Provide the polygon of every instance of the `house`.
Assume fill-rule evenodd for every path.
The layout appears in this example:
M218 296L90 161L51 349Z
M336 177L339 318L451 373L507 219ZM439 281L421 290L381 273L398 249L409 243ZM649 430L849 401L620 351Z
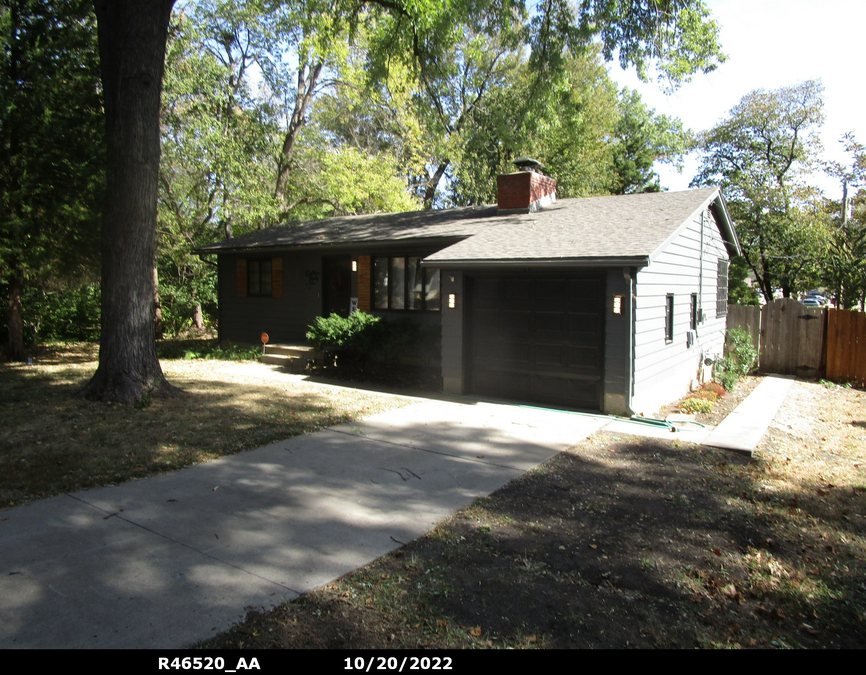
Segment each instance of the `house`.
M718 187L674 192L555 200L556 181L529 167L498 177L498 204L490 206L331 218L269 228L198 249L201 255L217 254L219 272L219 328L222 341L256 343L264 330L273 342L303 342L307 327L317 316L361 310L385 316L410 316L441 331L441 379L444 392L619 414L650 413L686 394L722 352L726 324L728 260L741 251L733 224Z

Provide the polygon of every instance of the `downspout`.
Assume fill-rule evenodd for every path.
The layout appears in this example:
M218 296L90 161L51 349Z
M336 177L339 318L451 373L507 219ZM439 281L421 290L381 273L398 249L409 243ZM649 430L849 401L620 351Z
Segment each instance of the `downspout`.
M635 305L636 303L635 284L636 268L623 268L623 274L628 285L628 296L630 300L628 304L628 322L630 329L628 332L628 348L629 362L626 371L626 376L627 380L626 385L627 396L626 405L629 412L633 414L634 410L632 403L634 395L635 365L635 341L636 319Z
M697 319L695 329L697 334L698 327L703 321L703 313L702 309L704 288L703 287L704 253L704 235L706 210L702 210L700 226L701 227L700 238L700 253L699 276L699 287L697 303Z

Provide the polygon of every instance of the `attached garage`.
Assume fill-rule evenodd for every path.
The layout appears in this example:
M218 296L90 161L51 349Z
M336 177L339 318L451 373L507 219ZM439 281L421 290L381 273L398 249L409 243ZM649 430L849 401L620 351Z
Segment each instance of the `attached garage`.
M520 400L533 403L601 410L603 404L605 275L546 274L542 275L500 274L468 276L466 280L466 358L467 391L474 395Z

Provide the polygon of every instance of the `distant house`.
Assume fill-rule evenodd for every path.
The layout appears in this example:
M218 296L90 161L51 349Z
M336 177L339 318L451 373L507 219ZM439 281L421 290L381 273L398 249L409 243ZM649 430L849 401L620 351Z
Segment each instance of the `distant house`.
M217 254L219 271L220 338L235 343L256 343L264 330L273 342L300 342L316 316L360 310L387 316L409 316L441 330L441 378L443 392L621 414L650 413L686 394L695 381L708 375L705 364L722 354L727 308L728 258L740 252L737 236L720 190L712 188L676 192L555 200L556 181L531 169L499 176L498 205L430 211L329 218L274 227L198 249L200 254Z

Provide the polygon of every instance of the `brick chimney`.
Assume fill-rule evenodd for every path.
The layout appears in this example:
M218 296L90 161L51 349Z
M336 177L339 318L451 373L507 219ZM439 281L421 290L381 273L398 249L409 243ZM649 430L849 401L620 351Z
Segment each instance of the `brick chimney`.
M499 175L497 179L498 194L497 199L498 213L529 213L534 212L556 201L556 181L539 172L545 167L535 160L527 158L522 158L514 161L519 170L514 173Z

